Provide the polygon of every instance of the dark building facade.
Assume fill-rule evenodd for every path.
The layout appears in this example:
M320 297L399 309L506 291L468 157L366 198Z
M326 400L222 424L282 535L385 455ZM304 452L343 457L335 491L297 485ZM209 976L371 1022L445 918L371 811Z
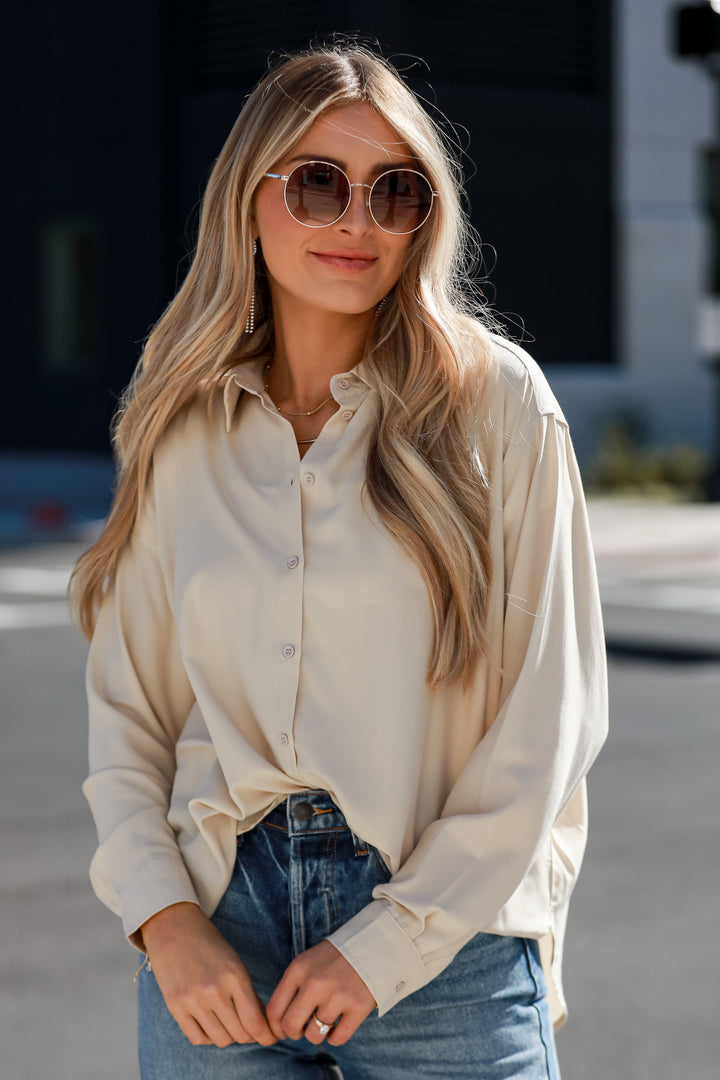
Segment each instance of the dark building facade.
M541 363L607 365L614 357L611 47L610 4L605 0L420 0L367 1L352 19L339 22L333 5L315 0L301 4L278 0L268 7L225 0L132 0L108 5L82 0L30 0L4 16L5 102L12 102L3 185L6 247L5 392L0 399L0 449L105 451L117 396L130 377L144 339L181 279L193 241L203 183L248 90L264 72L268 57L339 33L358 33L373 41L406 73L411 85L455 123L463 155L471 217L484 245L487 297Z

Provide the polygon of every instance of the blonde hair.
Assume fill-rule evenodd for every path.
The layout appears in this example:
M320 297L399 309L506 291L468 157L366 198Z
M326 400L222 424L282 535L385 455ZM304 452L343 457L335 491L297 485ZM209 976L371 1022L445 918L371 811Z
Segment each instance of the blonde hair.
M193 402L214 396L232 366L272 350L273 328L270 295L262 275L255 274L250 220L254 194L266 171L285 156L318 118L333 108L356 102L368 102L410 148L438 195L427 223L414 235L407 263L367 342L366 358L379 405L367 457L366 493L388 530L415 560L426 580L434 622L434 639L427 680L435 688L459 680L465 684L485 647L484 628L491 567L488 533L488 492L476 447L467 432L471 392L486 371L490 349L490 331L469 314L467 273L469 227L461 208L459 170L441 132L389 63L362 47L345 45L299 53L268 72L247 100L213 168L203 200L197 248L186 279L150 335L132 381L124 395L113 426L113 444L119 467L116 495L101 538L79 559L71 581L71 604L77 624L91 638L100 603L136 520L158 440L179 411ZM242 333L255 287L258 331L250 337Z

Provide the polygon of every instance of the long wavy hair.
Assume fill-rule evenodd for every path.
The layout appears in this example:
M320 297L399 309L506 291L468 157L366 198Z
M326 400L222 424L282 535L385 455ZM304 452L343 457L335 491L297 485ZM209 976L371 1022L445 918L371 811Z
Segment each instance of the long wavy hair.
M71 579L70 600L75 622L91 638L99 606L136 521L158 441L178 412L196 401L211 403L231 367L260 355L273 355L272 305L266 278L256 268L252 245L251 218L254 194L263 177L327 111L352 103L367 102L406 143L439 196L426 223L415 233L403 273L375 321L364 352L378 404L367 453L365 493L389 531L419 565L427 586L435 625L427 682L435 689L457 681L465 685L486 645L484 633L491 568L487 482L468 418L489 362L491 316L477 320L478 302L468 290L468 271L473 249L470 229L462 209L460 169L448 140L388 62L359 45L314 49L286 58L267 74L249 96L213 168L203 200L196 251L186 279L149 336L135 374L121 400L111 431L119 473L114 501L102 535L79 559ZM242 333L255 288L258 329L251 337Z

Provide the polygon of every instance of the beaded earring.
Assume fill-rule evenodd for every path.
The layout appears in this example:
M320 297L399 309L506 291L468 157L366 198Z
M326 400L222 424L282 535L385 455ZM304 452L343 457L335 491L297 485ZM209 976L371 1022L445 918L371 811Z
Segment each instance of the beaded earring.
M253 285L250 307L248 313L244 330L245 334L252 335L255 329L255 290ZM255 238L252 239L252 249L253 261L257 251L257 242Z

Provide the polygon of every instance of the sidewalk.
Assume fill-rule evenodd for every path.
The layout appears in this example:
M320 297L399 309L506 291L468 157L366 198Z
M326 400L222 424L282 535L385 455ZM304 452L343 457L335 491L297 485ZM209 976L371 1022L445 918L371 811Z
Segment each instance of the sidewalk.
M588 507L596 559L601 576L613 574L641 579L662 576L713 577L720 583L720 504L669 503L613 498L589 498Z
M720 504L670 504L608 498L589 500L588 507L599 576L608 646L616 649L637 648L677 655L720 657Z

